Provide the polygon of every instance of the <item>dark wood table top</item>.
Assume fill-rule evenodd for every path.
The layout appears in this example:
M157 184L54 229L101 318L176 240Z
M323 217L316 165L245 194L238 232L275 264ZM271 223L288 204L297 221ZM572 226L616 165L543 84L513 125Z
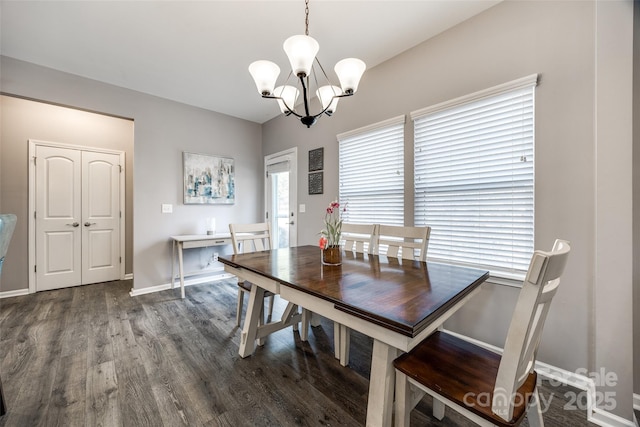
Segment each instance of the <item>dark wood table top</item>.
M489 271L430 262L423 262L344 252L342 266L322 266L320 249L316 246L301 246L245 254L219 256L219 261L232 267L245 269L274 280L280 283L334 303L336 308L411 337L415 336L441 314L483 283L489 276Z

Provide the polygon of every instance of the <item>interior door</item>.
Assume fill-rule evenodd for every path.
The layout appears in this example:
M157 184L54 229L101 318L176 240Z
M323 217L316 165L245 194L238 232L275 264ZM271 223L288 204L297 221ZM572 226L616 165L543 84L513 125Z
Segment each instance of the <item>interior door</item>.
M81 210L81 152L76 150L43 146L38 146L36 153L36 272L37 290L47 290L79 285L81 284L81 237L82 229L79 224L82 219Z
M37 145L36 152L35 180L36 184L35 235L36 271L36 290L40 291L120 279L120 155L67 148Z
M119 155L84 151L82 157L82 284L88 284L119 279L120 261L120 235L119 178L120 174Z
M295 208L297 204L296 177L297 173L297 149L290 150L265 157L266 182L265 187L266 217L271 225L274 249L297 245L297 217Z

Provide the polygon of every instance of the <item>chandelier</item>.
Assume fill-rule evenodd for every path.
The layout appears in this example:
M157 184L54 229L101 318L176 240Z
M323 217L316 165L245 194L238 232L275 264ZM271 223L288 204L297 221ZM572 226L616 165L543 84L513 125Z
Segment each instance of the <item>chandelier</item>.
M309 0L305 0L305 35L295 35L284 41L283 47L291 66L291 70L284 85L274 87L280 73L280 67L271 61L259 60L250 64L249 70L262 97L277 100L282 113L287 116L292 115L298 117L307 128L311 127L322 114L330 116L335 112L339 98L351 96L357 91L358 84L366 68L365 62L356 58L347 58L338 62L334 68L340 82L340 87L332 85L325 71L316 56L320 47L316 40L309 36ZM310 110L310 94L312 85L317 88L315 94L321 105L319 112L312 114ZM296 112L296 104L301 91L304 111Z

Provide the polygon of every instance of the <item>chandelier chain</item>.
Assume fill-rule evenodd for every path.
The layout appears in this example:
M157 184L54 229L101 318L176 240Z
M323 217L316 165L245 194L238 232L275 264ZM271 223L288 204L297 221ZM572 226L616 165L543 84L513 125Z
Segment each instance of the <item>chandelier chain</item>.
M309 0L305 0L305 35L308 36L309 34Z

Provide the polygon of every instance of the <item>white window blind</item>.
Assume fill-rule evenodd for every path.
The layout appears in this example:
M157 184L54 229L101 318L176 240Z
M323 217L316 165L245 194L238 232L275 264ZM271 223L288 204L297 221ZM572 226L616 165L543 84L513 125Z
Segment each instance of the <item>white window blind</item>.
M347 209L343 216L344 222L357 223L375 223L404 225L404 115L380 123L346 133L338 135L339 149L339 198L341 205L346 203Z
M415 145L415 224L432 226L428 252L428 259L488 268L494 276L510 278L523 278L533 251L534 229L534 95L536 75L413 113Z

